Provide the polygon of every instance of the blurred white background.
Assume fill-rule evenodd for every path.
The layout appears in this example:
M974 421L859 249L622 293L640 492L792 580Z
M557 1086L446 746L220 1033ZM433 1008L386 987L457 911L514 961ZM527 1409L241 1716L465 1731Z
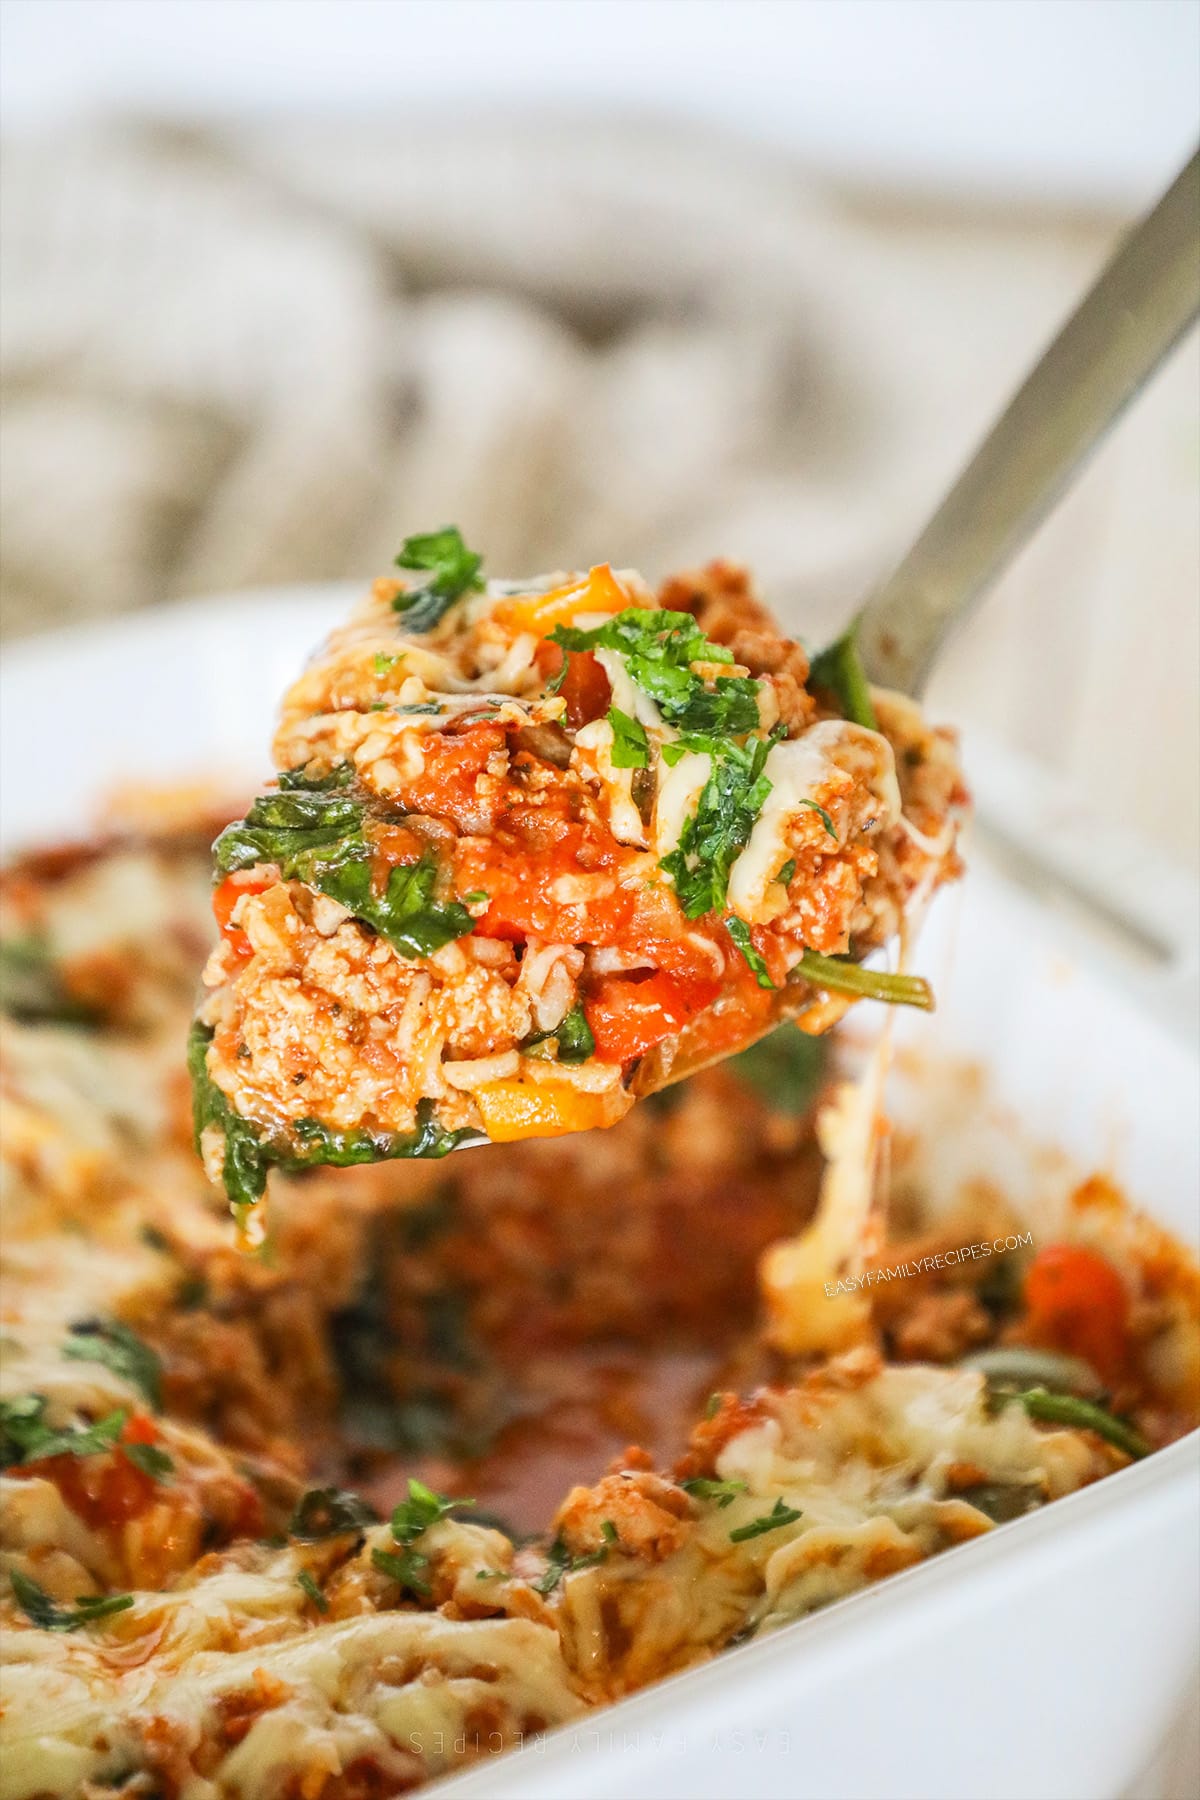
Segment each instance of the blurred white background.
M1135 213L1157 196L1200 136L1200 7L1191 0L3 0L2 578L6 630L16 633L217 588L372 573L406 531L456 518L501 573L610 557L654 575L720 553L749 563L792 628L821 639L907 539ZM1133 824L1186 865L1200 862L1199 379L1195 339L1160 377L966 632L938 679L934 704L966 726L981 725L1066 775L1117 825Z
M189 0L6 0L0 98L10 127L107 107L178 113L396 107L407 98L570 103L652 109L711 123L784 147L820 170L901 186L1137 205L1188 152L1196 130L1200 8L1189 0Z

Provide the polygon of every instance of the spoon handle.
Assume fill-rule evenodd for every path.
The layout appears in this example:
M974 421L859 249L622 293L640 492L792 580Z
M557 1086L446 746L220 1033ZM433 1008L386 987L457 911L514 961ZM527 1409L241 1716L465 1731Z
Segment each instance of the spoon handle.
M859 622L859 647L869 678L877 684L918 696L948 636L1038 524L1078 468L1200 311L1200 155L1198 151L1153 209L1128 237L1024 382L895 572L868 599Z

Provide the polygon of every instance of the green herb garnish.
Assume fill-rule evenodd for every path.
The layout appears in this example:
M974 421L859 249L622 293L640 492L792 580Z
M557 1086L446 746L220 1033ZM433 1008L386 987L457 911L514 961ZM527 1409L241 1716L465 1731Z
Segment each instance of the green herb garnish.
M592 631L559 625L549 636L566 651L605 649L620 653L632 680L656 702L665 720L683 732L706 734L743 734L759 728L758 682L746 677L717 676L710 687L692 664L733 664L733 652L708 640L691 614L669 610L628 608Z
M42 1395L27 1394L0 1402L0 1466L7 1467L64 1454L83 1457L107 1452L116 1446L128 1416L126 1409L118 1408L89 1425L71 1424L58 1430L43 1423L46 1401Z
M738 915L727 915L724 922L729 935L754 974L758 987L766 989L774 989L776 985L771 977L765 960L753 944L749 926Z
M268 1166L274 1158L254 1127L237 1113L222 1090L210 1077L207 1066L207 1052L213 1034L210 1028L197 1021L191 1028L188 1041L187 1060L192 1086L194 1142L197 1152L201 1153L203 1136L211 1127L219 1130L224 1140L221 1179L234 1210L250 1207L260 1199L265 1189Z
M145 1475L159 1483L167 1483L174 1470L174 1462L170 1455L158 1446L150 1443L130 1442L120 1444L119 1448L122 1454Z
M152 1408L157 1412L162 1408L161 1363L156 1353L126 1325L116 1320L91 1320L71 1326L71 1336L63 1347L63 1355L68 1358L101 1364L138 1387Z
M685 821L677 848L661 861L661 867L672 878L680 904L689 920L720 909L725 901L732 865L746 844L772 785L763 772L773 739L750 739L746 743L706 741L700 748L710 755L710 774L700 795L696 812ZM664 746L664 758L670 762L694 746L694 740Z
M132 1607L135 1599L131 1594L77 1597L73 1607L68 1608L54 1601L38 1583L18 1569L14 1568L9 1571L12 1591L18 1603L34 1625L50 1631L71 1632Z
M321 1613L327 1613L329 1609L329 1602L312 1573L306 1569L301 1569L297 1575L297 1584Z
M467 592L480 590L484 586L479 574L483 558L468 549L458 529L451 526L437 532L407 537L395 561L399 568L423 572L427 578L417 586L396 596L392 603L395 610L403 614L406 629L415 634L428 633L438 624L452 605Z
M802 807L812 810L818 814L828 835L837 843L838 835L829 812L823 807L809 798L801 798L798 803ZM789 865L791 872L785 880L790 881L795 872L795 864L793 860ZM784 880L782 873L777 879Z
M685 1492L697 1499L715 1501L719 1508L723 1509L729 1506L738 1495L746 1491L747 1483L739 1478L726 1480L704 1477L693 1477L679 1483Z
M414 1478L408 1478L409 1497L395 1508L392 1515L391 1526L393 1537L401 1544L410 1543L456 1508L475 1506L474 1500L454 1498L441 1495Z
M430 1562L430 1558L406 1545L401 1551L393 1552L373 1547L371 1555L372 1564L380 1572L404 1588L421 1597L428 1597L431 1591L429 1584L424 1578Z
M219 876L260 863L276 863L283 878L299 880L337 901L358 919L375 929L407 957L424 957L471 931L474 923L465 908L454 899L439 899L440 871L436 860L427 853L417 863L391 867L382 890L376 883L375 856L367 834L364 805L345 795L320 791L283 791L256 799L244 820L228 827L214 844L214 863Z
M858 623L856 619L845 632L811 661L808 686L822 688L835 698L845 719L876 731L878 725L868 683L859 654L857 640Z
M586 1017L582 1004L577 1004L567 1014L554 1032L558 1045L558 1058L560 1062L573 1063L585 1061L593 1055L595 1050L595 1039Z
M826 991L873 999L887 1003L909 1005L928 1011L935 1009L932 990L924 978L867 968L847 958L825 956L807 949L792 973Z
M615 768L646 768L649 757L649 747L645 728L640 722L614 705L609 708L607 719L613 734L611 761Z
M795 859L789 859L777 873L776 881L785 886L789 885L795 875L797 866Z
M1135 1428L1094 1402L1073 1395L1053 1393L1041 1387L1009 1394L994 1392L994 1403L1000 1405L1013 1401L1019 1402L1032 1417L1038 1420L1091 1430L1136 1461L1150 1454L1150 1446Z
M747 1541L797 1521L802 1516L800 1511L786 1505L781 1496L776 1501L771 1513L759 1517L746 1525L730 1531L729 1536L731 1542L740 1542Z

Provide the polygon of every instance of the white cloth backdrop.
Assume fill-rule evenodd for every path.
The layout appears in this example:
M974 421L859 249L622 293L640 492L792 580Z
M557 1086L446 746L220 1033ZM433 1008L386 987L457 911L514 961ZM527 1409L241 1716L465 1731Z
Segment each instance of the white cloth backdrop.
M608 558L657 574L719 553L750 562L780 613L809 641L821 640L912 532L1009 388L1103 259L1120 222L904 209L820 190L765 153L644 121L600 125L574 117L461 124L414 102L385 120L182 131L130 126L11 144L3 160L2 573L6 629L13 634L208 590L381 571L404 533L455 519L505 574ZM1200 566L1196 344L1161 377L955 648L934 695L943 712L987 727L1084 783L1096 802L1192 863L1197 855L1197 588Z

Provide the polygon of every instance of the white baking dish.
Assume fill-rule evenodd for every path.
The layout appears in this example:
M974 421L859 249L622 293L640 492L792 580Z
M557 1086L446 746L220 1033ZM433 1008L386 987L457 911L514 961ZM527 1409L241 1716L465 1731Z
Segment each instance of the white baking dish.
M603 1797L887 1797L1116 1800L1157 1755L1193 1674L1200 1635L1200 1487L1196 1435L1140 1465L803 1621L437 1788L438 1795L593 1800ZM934 1064L965 1055L985 1060L996 1105L960 1104L951 1148L958 1170L974 1161L1012 1191L1050 1178L1026 1148L1038 1138L1117 1176L1156 1217L1192 1244L1199 1234L1198 1060L1178 1002L1194 972L1172 941L1195 927L1195 892L1166 873L1136 921L1164 950L1126 957L1120 928L1104 927L1093 943L1076 912L1065 915L1003 875L983 839L966 886L936 907L919 961L936 981L941 1006L934 1020L904 1020L901 1036ZM106 790L119 780L188 777L207 769L249 784L264 771L273 697L345 602L348 590L325 588L189 603L105 626L49 636L8 650L0 683L0 761L5 849L86 828ZM1063 800L1029 784L1027 808L1013 808L1014 765L992 748L967 751L1011 860L1038 865L1041 834ZM1115 914L1138 909L1099 834L1091 860L1075 820L1075 870ZM910 1109L917 1093L899 1081L896 1101Z

